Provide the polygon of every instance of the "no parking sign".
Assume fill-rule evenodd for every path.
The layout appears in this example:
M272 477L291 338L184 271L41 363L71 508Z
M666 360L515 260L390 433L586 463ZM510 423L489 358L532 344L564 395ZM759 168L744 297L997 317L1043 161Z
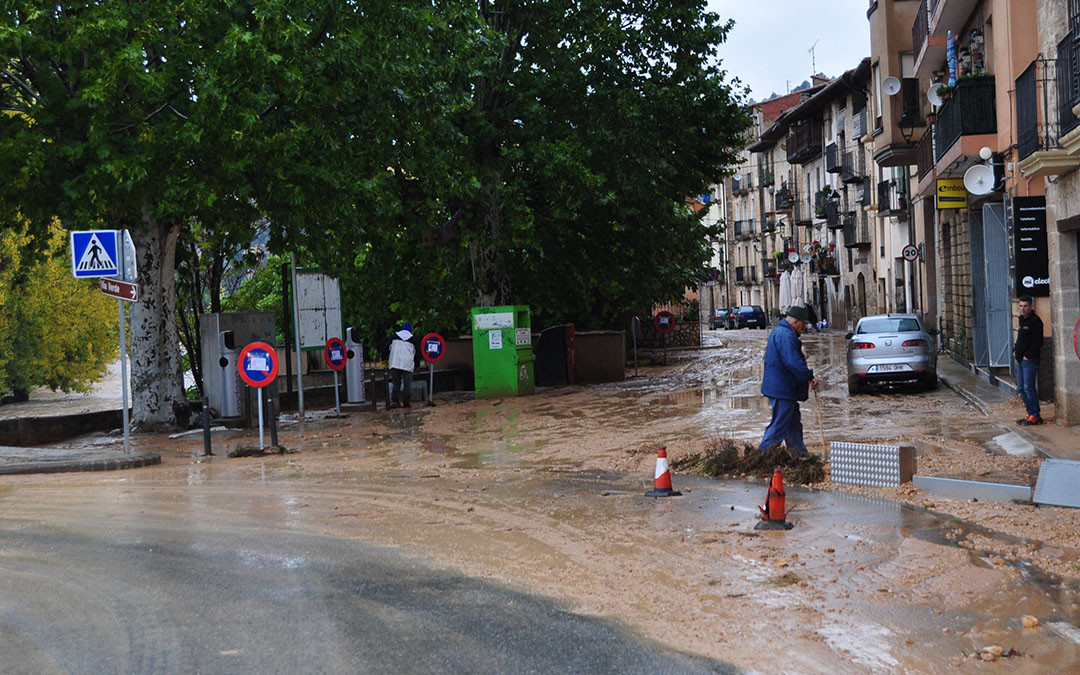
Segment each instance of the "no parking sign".
M673 330L675 322L675 318L671 311L659 311L654 318L654 325L657 330L662 333L667 333Z
M327 364L332 370L337 371L344 369L347 359L347 352L344 344L342 340L336 337L332 337L327 340L325 348L325 355Z
M421 354L424 359L430 363L438 362L445 354L445 341L438 333L429 333L421 340Z
M276 349L263 342L254 342L247 345L240 353L238 366L240 377L249 385L256 388L262 388L272 383L278 374L278 362Z

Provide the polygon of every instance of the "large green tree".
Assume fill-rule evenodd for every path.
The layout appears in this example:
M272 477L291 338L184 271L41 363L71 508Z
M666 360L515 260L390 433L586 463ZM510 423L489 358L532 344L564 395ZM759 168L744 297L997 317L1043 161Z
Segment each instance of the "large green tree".
M323 250L347 251L362 245L364 229L401 209L382 187L397 178L386 169L421 160L439 162L433 139L454 137L458 131L437 121L469 100L456 69L467 68L477 32L458 2L437 6L387 0L320 2L300 0L183 0L173 3L34 2L14 0L0 11L0 111L0 168L0 211L21 211L37 228L59 215L69 229L131 229L138 253L140 300L131 309L133 421L143 429L172 425L184 416L176 315L175 249L182 228L193 221L208 225L212 245L249 240L256 221L271 222L273 248L282 250L319 236ZM449 48L461 58L445 60L435 47Z
M502 40L500 53L474 89L476 104L464 117L477 189L459 207L463 213L453 234L466 242L471 259L476 302L481 304L528 303L542 320L574 319L584 324L608 323L630 309L677 295L694 283L708 257L706 231L698 216L686 208L685 197L702 193L722 176L748 122L740 96L726 80L716 52L731 26L705 10L705 0L613 0L480 1L480 15Z

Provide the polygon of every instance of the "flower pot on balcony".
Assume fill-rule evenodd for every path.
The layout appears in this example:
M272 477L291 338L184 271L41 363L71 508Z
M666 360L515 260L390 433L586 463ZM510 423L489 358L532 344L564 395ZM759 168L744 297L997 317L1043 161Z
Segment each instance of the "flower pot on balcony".
M936 124L937 120L937 115L933 113L931 113L927 115L926 120L928 124ZM944 96L943 99L944 101Z

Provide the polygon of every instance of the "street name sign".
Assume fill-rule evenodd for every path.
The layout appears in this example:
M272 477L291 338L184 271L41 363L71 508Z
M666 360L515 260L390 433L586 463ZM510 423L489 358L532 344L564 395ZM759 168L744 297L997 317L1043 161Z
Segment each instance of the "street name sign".
M104 295L112 297L129 302L138 302L138 287L136 284L113 279L103 278L99 282L99 288Z

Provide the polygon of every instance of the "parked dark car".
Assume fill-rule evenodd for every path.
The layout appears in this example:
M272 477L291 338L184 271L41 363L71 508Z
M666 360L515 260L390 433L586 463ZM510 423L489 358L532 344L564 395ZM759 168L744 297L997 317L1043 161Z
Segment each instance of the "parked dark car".
M752 327L759 328L767 328L767 319L764 311L761 306L755 305L745 305L737 308L737 310L734 314L735 328L748 328Z
M715 309L713 315L710 319L709 324L711 331L721 327L726 329L730 327L730 308L725 307Z

